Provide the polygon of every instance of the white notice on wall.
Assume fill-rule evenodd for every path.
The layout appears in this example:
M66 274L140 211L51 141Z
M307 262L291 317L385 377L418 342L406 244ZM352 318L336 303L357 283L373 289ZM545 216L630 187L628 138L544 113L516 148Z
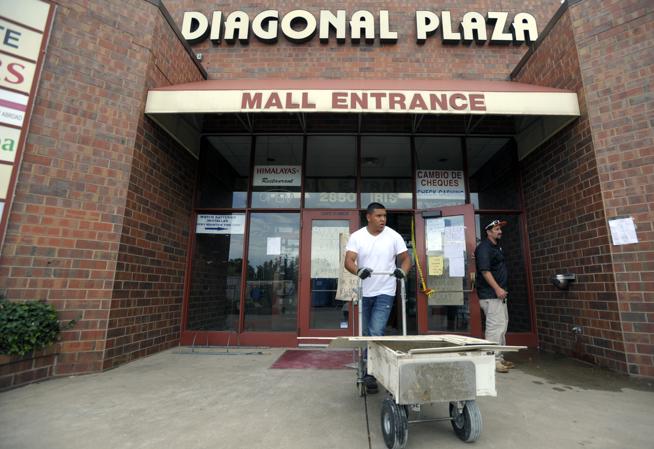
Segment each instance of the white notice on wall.
M628 217L626 218L618 218L609 220L609 224L614 245L622 245L638 243L637 235L633 217Z
M229 215L198 215L197 219L196 232L198 234L244 234L245 222L245 214L231 214Z
M281 255L281 237L268 237L267 240L267 255Z

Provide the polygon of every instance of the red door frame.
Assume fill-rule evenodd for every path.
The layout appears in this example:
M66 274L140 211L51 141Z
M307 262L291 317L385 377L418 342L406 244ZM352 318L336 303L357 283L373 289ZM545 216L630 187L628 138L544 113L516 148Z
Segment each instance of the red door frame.
M459 206L450 206L425 212L433 212L440 211L442 217L462 215L464 218L468 275L469 280L475 271L474 251L476 246L475 233L475 222L474 209L471 203ZM429 331L428 326L428 298L422 291L419 284L417 290L418 324L418 334L438 334L453 333L442 331ZM421 213L425 211L416 212L415 228L417 249L416 253L424 273L427 266L425 233L425 220ZM463 334L482 338L481 317L478 297L475 290L469 293L470 332ZM420 282L419 276L416 276L418 284Z
M301 239L300 262L301 270L299 284L298 327L298 337L307 340L341 336L353 335L353 313L348 314L348 329L310 329L311 300L311 272L310 274L312 225L312 220L350 220L350 234L359 228L360 216L358 210L322 210L303 210L301 221Z

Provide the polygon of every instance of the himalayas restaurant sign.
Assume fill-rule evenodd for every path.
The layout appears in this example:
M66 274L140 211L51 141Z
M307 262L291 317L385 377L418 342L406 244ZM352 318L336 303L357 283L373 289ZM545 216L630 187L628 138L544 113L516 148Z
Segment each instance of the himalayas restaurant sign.
M317 34L321 43L328 43L332 34L338 43L343 43L348 36L353 43L379 41L388 44L396 43L400 37L398 32L393 30L393 19L387 10L381 10L375 13L367 10L357 10L350 15L344 10L321 10L315 15L309 11L298 9L282 14L277 10L267 10L251 15L243 11L234 11L224 15L222 11L215 11L209 16L197 11L188 11L183 14L182 34L189 43L198 43L208 38L216 45L223 40L231 44L238 40L241 44L248 44L251 34L262 42L274 44L281 35L291 42L300 43L311 41ZM536 41L538 34L536 21L532 14L521 12L512 17L507 12L489 11L484 15L476 11L467 12L459 19L453 18L450 11L417 10L414 17L415 36L417 44L423 44L433 35L440 34L442 41L451 44L476 42L482 44L488 41L492 44L527 43Z
M256 165L255 164L253 176L253 186L258 187L301 187L301 166L267 165L268 166Z
M4 237L14 189L27 133L27 129L43 58L51 26L54 8L50 3L38 0L23 0L16 2L1 0L0 5L0 246Z

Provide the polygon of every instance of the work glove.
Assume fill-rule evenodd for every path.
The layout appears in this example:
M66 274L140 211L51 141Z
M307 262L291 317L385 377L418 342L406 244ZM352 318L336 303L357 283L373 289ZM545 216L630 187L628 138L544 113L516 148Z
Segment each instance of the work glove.
M401 280L402 279L406 279L406 273L400 268L395 268L395 269L392 275Z
M357 274L358 277L363 280L371 276L373 270L370 268L365 267L358 269Z

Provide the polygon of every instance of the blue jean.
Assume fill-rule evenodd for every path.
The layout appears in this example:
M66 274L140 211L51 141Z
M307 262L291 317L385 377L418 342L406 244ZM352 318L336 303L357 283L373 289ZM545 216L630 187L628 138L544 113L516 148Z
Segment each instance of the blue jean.
M392 309L395 298L390 295L380 294L380 295L369 297L364 297L362 302L363 306L362 310L363 318L363 336L383 336L386 325Z

